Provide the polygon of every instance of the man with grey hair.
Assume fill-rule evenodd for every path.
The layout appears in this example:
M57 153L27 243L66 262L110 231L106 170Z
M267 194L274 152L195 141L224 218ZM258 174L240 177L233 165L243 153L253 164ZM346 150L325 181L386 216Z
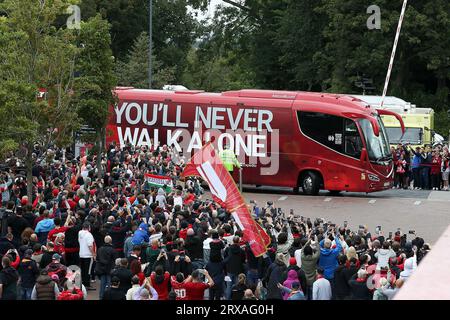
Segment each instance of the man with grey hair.
M333 228L330 228L327 232L326 236L320 243L320 251L319 266L324 269L324 278L330 281L332 287L333 287L334 273L338 266L338 262L337 258L342 250L342 247L340 237L344 241L343 237ZM332 239L334 239L335 245L334 247Z
M110 286L111 280L111 271L114 265L116 259L118 255L112 246L112 238L109 236L105 236L104 241L104 246L100 247L97 253L97 258L95 267L95 271L96 275L100 278L100 289L99 296L100 300L102 300L106 287Z

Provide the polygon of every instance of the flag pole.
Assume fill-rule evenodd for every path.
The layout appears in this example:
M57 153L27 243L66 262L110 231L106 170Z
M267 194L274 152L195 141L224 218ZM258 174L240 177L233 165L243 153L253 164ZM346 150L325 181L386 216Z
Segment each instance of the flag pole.
M399 38L401 31L403 21L407 5L408 0L404 0L403 5L401 12L399 21L395 38L391 56L386 77L385 83L382 96L381 104L381 108L383 108L384 102L387 92L391 74L395 57L397 47Z

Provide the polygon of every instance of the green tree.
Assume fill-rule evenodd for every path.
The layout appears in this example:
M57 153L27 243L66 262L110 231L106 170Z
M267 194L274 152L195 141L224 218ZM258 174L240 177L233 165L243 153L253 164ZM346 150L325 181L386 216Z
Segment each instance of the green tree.
M128 54L125 61L118 61L115 70L118 80L119 85L124 86L132 86L138 88L148 88L148 64L149 42L149 38L147 33L143 31L135 41ZM153 74L152 81L152 88L156 88L160 89L163 85L172 83L175 79L175 67L162 67L162 63L156 59L154 55L152 55L152 70Z
M48 2L39 2L31 0L5 0L0 5L0 11L5 14L0 19L0 148L3 153L12 150L22 150L26 165L28 190L27 194L32 200L32 168L34 161L32 154L33 146L37 142L47 145L55 144L63 147L69 144L72 131L77 126L76 115L70 104L72 93L74 63L78 50L75 45L74 31L56 27L55 22L62 15L73 1L59 0ZM39 90L47 90L45 98L39 96Z
M170 68L174 68L175 81L179 81L185 66L187 55L197 35L198 22L194 18L191 12L189 12L187 7L188 1L184 0L169 1L165 0L153 0L153 52L156 58L160 62L163 69ZM109 21L111 25L112 45L113 54L120 61L125 61L129 52L132 47L135 40L144 32L148 32L149 24L149 0L83 0L81 6L81 10L84 20L100 12L103 17ZM195 7L200 7L203 5L199 2Z
M109 117L109 108L115 101L113 90L117 83L117 80L114 73L114 57L112 56L111 45L110 26L107 21L102 19L100 15L98 15L81 24L81 28L78 40L79 44L82 48L78 61L77 70L81 76L75 79L75 91L76 99L74 103L77 107L78 113L82 120L83 124L95 129L96 133L93 135L88 135L84 137L87 140L95 143L97 155L97 169L99 178L102 174L101 163L101 153L104 148L104 140L106 136L106 127Z

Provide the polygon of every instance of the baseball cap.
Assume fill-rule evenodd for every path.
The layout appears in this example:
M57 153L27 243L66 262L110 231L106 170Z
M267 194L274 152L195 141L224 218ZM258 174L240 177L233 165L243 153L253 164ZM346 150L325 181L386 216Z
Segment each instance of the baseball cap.
M53 253L52 260L60 260L61 259L61 255L60 255L57 253L55 253L54 255Z

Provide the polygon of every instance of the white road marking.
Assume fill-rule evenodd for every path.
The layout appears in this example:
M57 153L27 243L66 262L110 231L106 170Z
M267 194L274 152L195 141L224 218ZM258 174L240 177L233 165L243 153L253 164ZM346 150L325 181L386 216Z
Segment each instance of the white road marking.
M287 199L289 197L287 196L283 196L279 198L278 201L283 201Z
M416 201L415 200L414 205L419 205L423 202L421 201Z
M332 198L326 198L325 197L324 202L328 202L332 200Z
M369 200L368 202L369 204L373 204L377 201L373 199L371 200Z

